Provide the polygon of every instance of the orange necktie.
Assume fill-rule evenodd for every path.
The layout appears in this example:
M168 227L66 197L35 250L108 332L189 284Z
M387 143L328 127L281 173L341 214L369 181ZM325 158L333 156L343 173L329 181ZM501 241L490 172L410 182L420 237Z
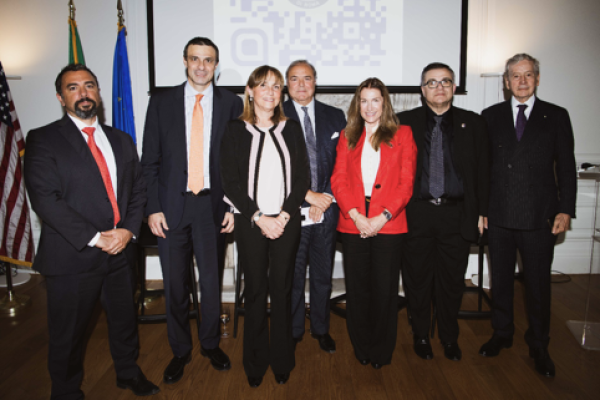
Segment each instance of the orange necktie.
M114 226L116 226L120 220L120 215L109 171L104 156L98 147L97 147L93 137L96 128L87 127L82 129L83 132L88 135L87 143L96 162L100 171L113 211L114 217Z
M194 106L192 118L190 137L189 159L188 166L188 186L194 194L200 193L204 186L203 155L204 151L203 146L203 131L204 125L203 110L200 102L203 96L202 94L196 94L196 102Z

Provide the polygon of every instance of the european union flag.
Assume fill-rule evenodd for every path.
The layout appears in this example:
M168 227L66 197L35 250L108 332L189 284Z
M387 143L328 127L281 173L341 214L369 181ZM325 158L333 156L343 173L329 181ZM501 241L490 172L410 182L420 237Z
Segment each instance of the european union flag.
M124 26L121 26L118 33L117 41L115 50L113 72L113 94L112 123L113 127L117 128L129 134L133 139L136 144L136 137L133 110L131 81L126 44L126 30Z

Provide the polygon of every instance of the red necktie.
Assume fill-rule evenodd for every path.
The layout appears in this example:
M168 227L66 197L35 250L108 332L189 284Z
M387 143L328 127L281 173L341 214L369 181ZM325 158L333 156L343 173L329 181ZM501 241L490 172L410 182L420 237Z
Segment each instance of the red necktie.
M109 170L104 157L99 148L97 147L93 137L96 128L87 127L82 129L83 132L88 135L87 143L96 162L100 171L113 211L114 217L114 226L116 226L120 220L120 215L115 194L113 188Z

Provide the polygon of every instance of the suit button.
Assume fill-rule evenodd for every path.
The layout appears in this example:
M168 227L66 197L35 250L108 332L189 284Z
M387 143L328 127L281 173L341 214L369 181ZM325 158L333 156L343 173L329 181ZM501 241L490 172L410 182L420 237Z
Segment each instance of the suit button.
M509 169L513 167L512 166L511 164L508 164L508 167Z
M381 187L381 185L380 184L376 184L375 187L376 189L380 189Z
M501 143L500 145L498 145L499 148L503 148L502 147Z
M105 198L106 202L110 202L109 198L107 198L109 197Z
M187 175L187 170L185 170L183 171L184 175L188 176Z

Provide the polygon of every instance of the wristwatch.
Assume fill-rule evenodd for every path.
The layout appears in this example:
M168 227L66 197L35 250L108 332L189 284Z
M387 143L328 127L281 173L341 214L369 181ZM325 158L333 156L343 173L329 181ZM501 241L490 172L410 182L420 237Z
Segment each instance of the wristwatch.
M388 221L390 221L392 219L392 215L388 210L384 210L382 213L387 220Z
M253 220L255 223L259 221L260 217L264 215L261 211L257 211L259 212L257 213L253 216Z

